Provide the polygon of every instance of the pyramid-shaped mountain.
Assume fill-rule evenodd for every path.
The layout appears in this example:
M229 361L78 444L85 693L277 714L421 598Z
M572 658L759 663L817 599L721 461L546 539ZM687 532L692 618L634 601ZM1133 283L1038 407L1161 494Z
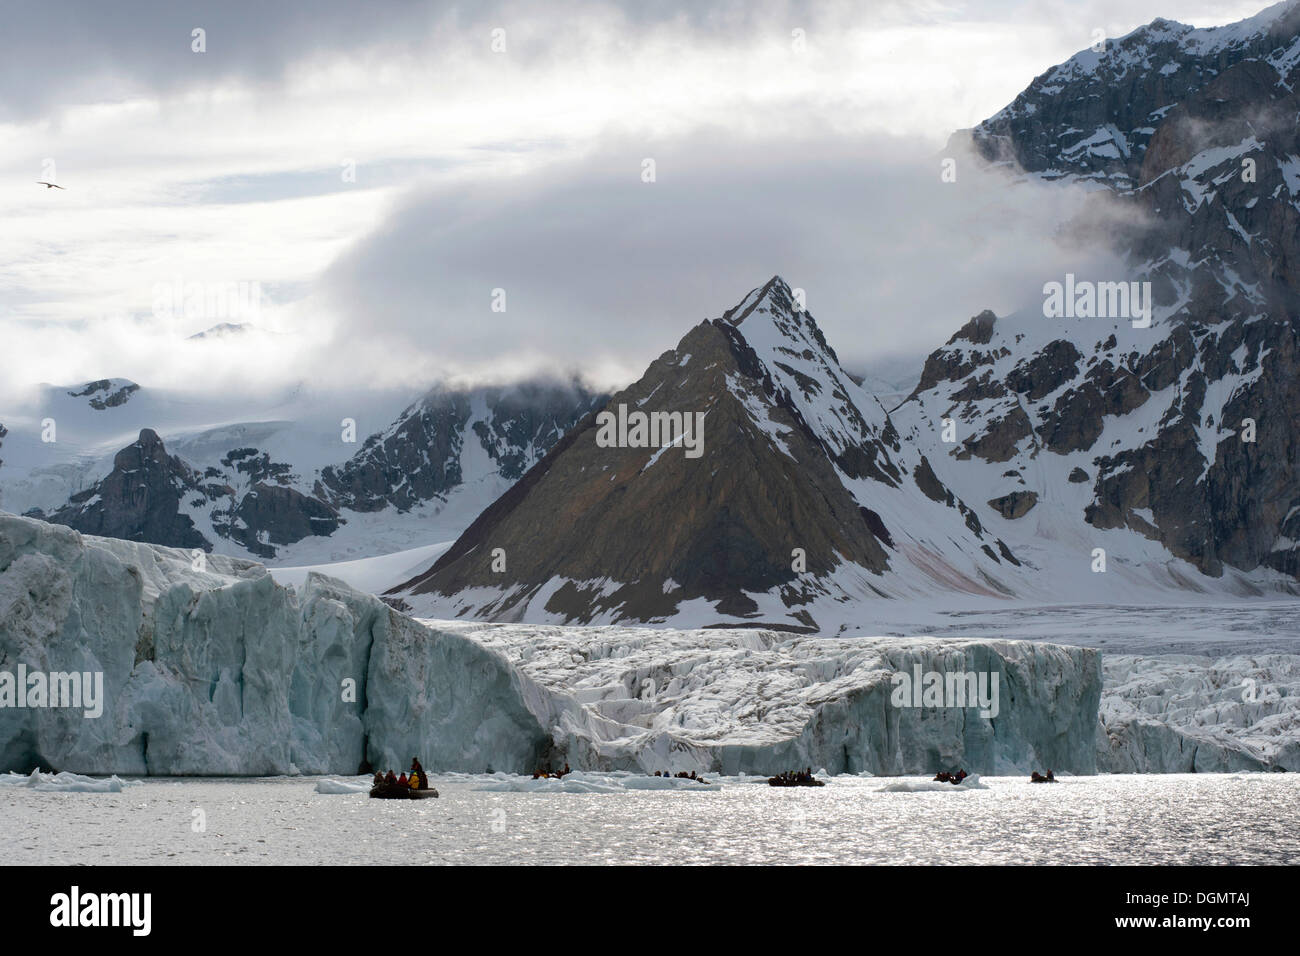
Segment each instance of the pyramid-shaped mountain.
M562 623L742 620L769 626L826 630L834 614L818 610L856 598L928 591L938 587L992 595L1010 592L1004 576L1018 565L1012 551L984 530L975 514L940 483L923 456L903 447L884 407L851 380L809 313L798 308L789 285L776 276L722 316L702 323L651 364L642 378L584 419L473 524L431 569L391 591L421 614Z

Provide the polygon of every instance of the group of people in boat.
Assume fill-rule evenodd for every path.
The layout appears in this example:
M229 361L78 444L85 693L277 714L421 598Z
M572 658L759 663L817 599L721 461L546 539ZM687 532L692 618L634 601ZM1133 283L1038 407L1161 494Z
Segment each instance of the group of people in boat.
M571 770L567 762L566 762L562 770L558 772L551 772L548 764L546 769L537 768L533 771L532 779L560 779L569 774Z
M373 786L377 787L386 786L403 786L413 789L428 789L428 780L424 770L417 758L413 757L409 775L405 773L396 776L392 770L382 773L376 770L373 781Z
M804 784L810 784L816 782L810 767L803 770L785 771L769 779L783 783Z
M960 768L956 773L944 771L939 772L935 777L933 781L951 783L955 785L961 784L968 776L967 772Z
M688 773L684 771L680 771L674 774L669 771L665 771L661 772L656 770L652 775L658 777L687 779L704 784L708 783L702 776L698 776L696 771L693 770Z
M1036 783L1053 783L1057 782L1052 770L1048 769L1045 775L1041 774L1036 771L1031 772L1031 782Z

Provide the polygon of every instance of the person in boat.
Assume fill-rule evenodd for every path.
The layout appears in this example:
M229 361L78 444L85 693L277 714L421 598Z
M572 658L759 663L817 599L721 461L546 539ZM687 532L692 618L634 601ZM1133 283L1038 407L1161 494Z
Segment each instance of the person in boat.
M405 773L403 773L398 776L397 782L399 786L409 786L409 784Z
M1046 778L1037 771L1036 770L1031 773L1031 782L1036 783L1046 782Z
M413 756L411 770L411 785L413 789L423 789L427 788L427 778L422 766L417 758Z
M373 780L373 786L381 786L385 783L384 777L381 771L376 770Z
M967 772L960 768L954 778L954 782L960 784L968 776Z
M387 785L395 785L398 781L396 776L390 769L386 774L384 780Z
M1044 779L1048 782L1056 782L1054 776L1053 771L1049 768Z

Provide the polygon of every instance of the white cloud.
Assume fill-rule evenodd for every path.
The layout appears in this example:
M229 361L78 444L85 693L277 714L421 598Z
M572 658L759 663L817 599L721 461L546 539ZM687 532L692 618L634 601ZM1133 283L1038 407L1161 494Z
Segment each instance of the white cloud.
M352 4L227 4L204 10L209 52L188 51L194 9L175 4L67 5L57 17L46 4L7 26L1 59L0 200L7 227L0 239L0 378L8 382L121 376L174 385L246 375L424 379L433 374L500 374L565 360L586 362L598 378L631 375L694 321L718 312L774 271L807 285L813 310L848 357L925 351L976 308L999 304L1051 219L1028 217L1017 236L933 193L927 165L950 131L994 113L1042 70L1088 44L1097 25L1117 35L1160 14L1206 24L1254 13L1254 4L1090 1L1086 3L790 3L644 6L585 3L475 5L402 4L399 17ZM257 349L206 359L171 356L173 331L152 317L152 287L178 277L200 282L260 281L266 325L284 333L274 361ZM510 324L490 324L481 314L483 284L511 289ZM659 159L659 182L646 190L635 176L646 154ZM66 192L39 189L49 158ZM489 28L505 27L509 52L491 53ZM340 163L356 160L356 184L342 182ZM805 30L805 48L794 49L793 29Z

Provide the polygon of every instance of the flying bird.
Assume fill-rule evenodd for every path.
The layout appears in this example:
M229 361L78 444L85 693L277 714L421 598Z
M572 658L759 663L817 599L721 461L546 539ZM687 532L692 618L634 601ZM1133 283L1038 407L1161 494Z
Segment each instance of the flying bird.
M42 181L37 181L37 184L44 185L48 188L57 188L62 190L65 188L52 183Z

